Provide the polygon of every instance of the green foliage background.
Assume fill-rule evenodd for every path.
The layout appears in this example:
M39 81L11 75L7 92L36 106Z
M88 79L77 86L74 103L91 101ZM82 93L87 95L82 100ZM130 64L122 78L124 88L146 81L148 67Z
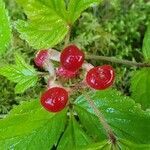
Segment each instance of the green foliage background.
M150 12L149 5L143 0L117 0L113 1L105 0L102 4L98 6L94 6L83 13L79 20L74 25L72 34L71 41L76 43L88 52L95 54L103 55L108 56L116 56L116 57L130 60L143 61L143 55L141 51L142 47L143 38L146 30L146 26L148 25ZM21 101L38 97L42 87L43 82L41 81L37 87L28 89L24 94L15 94L14 89L15 84L9 81L5 77L0 76L0 94L0 113L5 114L15 105L16 105ZM26 57L26 62L33 64L33 59L35 51L25 42L19 38L18 34L14 28L13 30L14 40L13 47L8 49L7 53L4 54L1 59L1 66L6 63L14 62L14 52L18 52L22 54L25 59ZM112 64L116 69L117 78L115 86L123 93L130 95L129 87L130 87L132 72L136 70L136 68L132 67L123 66ZM7 9L8 9L10 18L12 21L16 21L18 19L22 19L26 20L26 15L23 13L22 8L17 5L14 0L5 0ZM106 62L92 61L93 64L98 65L105 63ZM57 48L61 47L60 43Z

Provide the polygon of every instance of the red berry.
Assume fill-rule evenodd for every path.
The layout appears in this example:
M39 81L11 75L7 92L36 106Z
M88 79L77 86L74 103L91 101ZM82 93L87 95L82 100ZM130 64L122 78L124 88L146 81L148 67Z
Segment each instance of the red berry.
M48 50L40 50L39 52L38 50L38 54L37 52L35 59L34 57L34 61L36 65L36 66L42 68L46 59L48 58Z
M75 72L67 70L62 66L61 66L56 70L56 74L61 77L66 78L73 78L77 75L78 71L73 71Z
M54 87L50 89L43 93L41 97L41 103L43 107L47 110L51 112L57 112L61 111L65 107L68 100L68 93L65 89L58 87Z
M74 45L71 45L67 47L62 51L60 58L61 65L65 68L70 71L74 71L73 72L79 69L82 65L84 61L84 54L78 47Z
M103 90L107 88L113 84L115 74L113 68L111 66L107 65L102 65L104 66L100 66L92 68L87 74L86 77L86 81L88 85L94 89L99 90Z

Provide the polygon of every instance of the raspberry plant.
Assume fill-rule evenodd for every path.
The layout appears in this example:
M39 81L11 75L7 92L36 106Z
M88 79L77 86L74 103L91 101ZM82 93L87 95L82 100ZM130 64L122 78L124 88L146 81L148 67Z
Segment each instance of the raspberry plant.
M16 94L21 94L32 87L36 86L40 79L44 79L43 91L35 98L22 103L18 106L14 107L6 117L0 120L0 149L5 150L13 149L18 150L22 149L29 150L38 150L42 149L47 150L51 149L66 150L74 149L76 150L85 149L98 150L102 149L111 150L118 150L137 149L146 150L150 149L150 131L149 94L150 72L149 68L150 52L149 46L150 42L150 29L149 25L144 39L142 52L144 57L144 62L138 63L134 61L122 60L112 57L93 55L86 52L74 43L70 42L72 28L75 22L86 8L97 5L101 0L72 0L68 1L60 0L15 0L23 8L28 20L18 20L13 23L13 27L20 33L20 37L26 41L31 47L38 51L34 57L35 66L31 65L24 60L23 56L17 53L15 55L15 64L8 64L0 67L0 74L16 84L15 89ZM103 66L93 66L90 62L91 59L123 64L143 68L135 72L131 81L131 97L126 96L117 91L113 85L115 81L115 70L112 66L104 64ZM3 54L11 41L11 29L9 17L3 1L1 0L0 5L1 26L0 33L0 53ZM61 49L55 49L58 44L62 45Z

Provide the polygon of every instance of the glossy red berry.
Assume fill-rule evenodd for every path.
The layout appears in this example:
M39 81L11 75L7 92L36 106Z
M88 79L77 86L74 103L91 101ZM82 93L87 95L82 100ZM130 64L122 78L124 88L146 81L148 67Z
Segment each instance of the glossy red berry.
M62 51L60 58L61 65L66 69L70 71L74 71L72 72L79 70L82 65L84 61L84 54L78 47L74 45L71 45L67 47Z
M41 103L43 107L47 110L51 112L58 112L64 109L67 103L68 99L68 92L64 89L60 87L54 87L50 89L43 93L41 97Z
M71 71L70 71L66 69L62 66L61 66L56 70L56 74L61 77L66 78L74 78L78 73L78 71L73 71L75 72Z
M86 77L86 81L88 85L94 89L99 90L103 90L107 88L113 84L114 79L115 75L114 70L111 66L107 65L102 65L104 66L100 66L92 68L87 74Z
M48 59L48 50L42 50L38 51L38 52L35 57L34 60L35 63L37 67L38 67L42 68L46 59Z

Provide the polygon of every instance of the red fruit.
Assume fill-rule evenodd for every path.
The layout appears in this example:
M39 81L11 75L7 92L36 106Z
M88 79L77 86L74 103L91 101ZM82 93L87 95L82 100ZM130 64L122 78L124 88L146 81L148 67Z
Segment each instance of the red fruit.
M72 72L79 70L79 69L82 65L84 61L84 54L78 47L74 45L71 45L67 47L62 51L60 58L61 65L66 69L70 71L74 71Z
M35 57L34 60L35 63L37 67L38 67L42 68L44 64L44 63L46 60L47 58L48 60L48 50L42 50L38 51L38 52Z
M58 87L54 87L50 89L43 93L41 97L41 103L43 107L47 110L51 112L58 112L65 108L66 105L68 100L68 93L65 89Z
M107 88L113 84L114 78L115 75L114 70L111 66L107 65L102 65L104 66L100 66L92 68L87 74L86 77L86 81L88 85L94 89L99 90L103 90Z
M56 74L61 77L66 78L73 78L77 75L78 71L73 71L75 72L67 70L62 66L61 66L56 70Z

